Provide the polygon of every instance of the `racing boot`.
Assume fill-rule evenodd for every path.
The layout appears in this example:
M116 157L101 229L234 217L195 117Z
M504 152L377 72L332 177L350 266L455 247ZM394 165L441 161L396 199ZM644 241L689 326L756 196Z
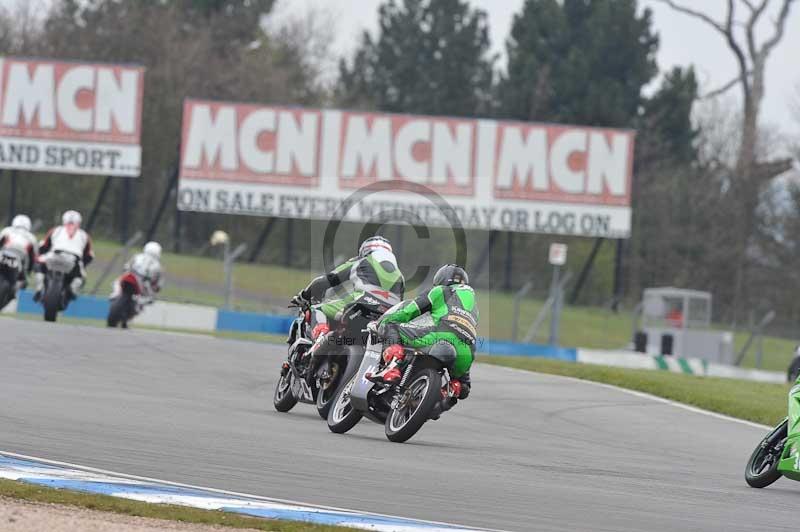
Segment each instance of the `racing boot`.
M365 374L365 378L370 381L376 383L393 384L400 381L402 374L402 366L405 359L405 353L401 345L397 344L393 344L384 349L382 357L385 364L384 369L374 374Z

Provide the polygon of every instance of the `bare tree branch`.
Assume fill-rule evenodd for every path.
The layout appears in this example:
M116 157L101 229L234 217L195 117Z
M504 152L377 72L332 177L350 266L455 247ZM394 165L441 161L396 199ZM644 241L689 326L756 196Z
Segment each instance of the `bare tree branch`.
M792 6L795 0L784 0L778 19L775 23L775 33L769 40L765 42L761 49L760 54L763 58L767 57L774 47L780 42L783 37L785 28L786 21Z
M722 23L715 20L706 14L676 3L674 0L653 0L668 6L676 11L701 20L711 26L719 32L725 35L725 29Z
M758 54L755 38L755 28L760 18L764 12L768 4L769 0L762 0L761 4L756 8L753 8L751 4L748 1L748 6L751 10L751 15L746 26L746 32L749 52L751 59L755 60Z
M746 57L735 37L733 28L735 16L735 0L728 0L728 11L726 23L723 31L730 48L734 53L739 64L740 75L739 79L742 85L746 101L750 97L751 90L748 81L747 73L749 70Z
M738 84L742 81L742 75L735 77L725 84L718 88L709 92L699 97L702 99L707 100L715 98L727 92ZM749 79L752 74L752 70L745 73L748 79Z

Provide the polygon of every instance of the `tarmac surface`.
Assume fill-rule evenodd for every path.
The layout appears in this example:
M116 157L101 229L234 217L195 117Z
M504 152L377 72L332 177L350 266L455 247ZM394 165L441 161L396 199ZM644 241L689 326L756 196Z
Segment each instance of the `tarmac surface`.
M765 430L702 414L609 388L562 378L481 365L474 367L472 396L437 421L428 423L406 445L386 441L382 426L364 420L347 435L332 434L311 405L299 405L286 415L272 408L272 391L285 348L281 346L148 331L124 331L2 318L0 330L0 450L136 475L309 503L494 529L565 531L795 530L800 486L784 478L765 490L748 489L743 478L744 464Z

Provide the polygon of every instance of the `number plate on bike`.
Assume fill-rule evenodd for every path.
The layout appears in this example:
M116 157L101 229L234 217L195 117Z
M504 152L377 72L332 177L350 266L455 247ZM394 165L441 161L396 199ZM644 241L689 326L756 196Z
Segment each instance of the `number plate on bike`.
M18 257L11 255L4 254L0 256L0 264L7 267L11 269L20 269L20 261Z

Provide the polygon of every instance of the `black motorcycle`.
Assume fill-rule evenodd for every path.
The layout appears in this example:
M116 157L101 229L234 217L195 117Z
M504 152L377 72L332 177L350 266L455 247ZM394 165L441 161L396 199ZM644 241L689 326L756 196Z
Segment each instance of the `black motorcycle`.
M16 297L18 282L20 275L24 268L26 258L23 253L15 249L9 248L4 248L0 253L0 309L2 309Z
M346 433L364 417L385 426L386 437L392 442L404 442L413 436L429 419L436 418L447 408L446 404L459 394L450 377L449 370L456 360L456 352L452 345L442 342L431 348L427 354L410 347L403 347L402 376L398 382L390 383L374 380L374 375L393 362L382 358L380 339L375 332L370 332L368 345L358 372L344 385L328 415L328 428L335 433Z
M70 287L71 275L78 266L80 258L68 252L55 251L49 254L44 260L46 267L45 283L41 301L44 308L44 321L55 322L59 311L65 310L71 300L75 295L71 293Z
M280 375L274 391L273 402L275 409L280 412L288 412L299 402L315 404L320 417L327 419L329 410L343 382L347 382L357 371L363 355L367 336L362 332L367 323L380 317L393 303L369 294L362 294L344 309L335 329L326 335L326 341L313 352L314 343L311 338L311 306L309 302L302 302L289 306L298 309L298 316L292 323L287 341L289 345L287 359L282 365Z

